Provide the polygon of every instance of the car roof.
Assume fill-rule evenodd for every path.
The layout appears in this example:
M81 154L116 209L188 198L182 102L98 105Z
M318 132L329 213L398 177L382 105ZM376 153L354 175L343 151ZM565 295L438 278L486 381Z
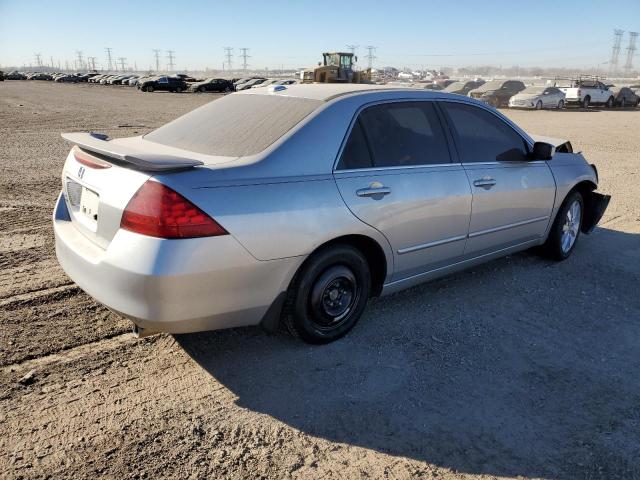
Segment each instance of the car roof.
M273 92L268 88L262 89L244 90L236 94L243 94L274 95L303 98L324 101L328 101L337 97L357 93L361 93L382 90L405 90L415 92L417 89L405 88L399 88L395 86L368 84L295 84L291 85L285 85L283 89Z

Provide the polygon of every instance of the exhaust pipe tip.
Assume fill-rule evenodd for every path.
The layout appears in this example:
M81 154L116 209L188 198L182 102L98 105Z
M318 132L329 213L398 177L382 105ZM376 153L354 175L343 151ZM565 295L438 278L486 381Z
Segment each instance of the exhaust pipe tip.
M158 333L142 327L140 327L134 323L132 328L132 332L136 338L144 338L154 334Z

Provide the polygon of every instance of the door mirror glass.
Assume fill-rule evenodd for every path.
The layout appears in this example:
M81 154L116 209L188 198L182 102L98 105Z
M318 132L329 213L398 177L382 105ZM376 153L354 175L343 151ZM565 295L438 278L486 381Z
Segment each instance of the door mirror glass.
M551 160L555 153L555 147L551 144L544 142L535 142L531 154L532 160Z

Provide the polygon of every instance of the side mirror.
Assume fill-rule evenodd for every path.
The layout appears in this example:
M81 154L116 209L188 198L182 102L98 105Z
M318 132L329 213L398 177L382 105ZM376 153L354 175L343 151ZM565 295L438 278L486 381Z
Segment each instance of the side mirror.
M531 154L531 158L534 160L551 160L555 153L556 149L554 145L548 143L542 142L535 142Z

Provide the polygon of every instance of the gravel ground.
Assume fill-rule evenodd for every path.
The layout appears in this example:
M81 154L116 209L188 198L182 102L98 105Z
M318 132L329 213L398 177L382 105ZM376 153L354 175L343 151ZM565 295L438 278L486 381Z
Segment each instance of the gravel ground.
M529 132L569 138L600 169L601 189L614 197L599 229L582 238L569 262L553 263L526 252L382 299L372 301L360 323L347 338L326 347L312 347L283 335L269 335L256 328L177 336L160 335L137 341L128 332L129 325L79 291L56 264L49 218L60 186L59 172L69 147L59 136L62 131L95 130L119 137L143 133L216 97L208 94L142 94L130 88L5 81L0 87L0 478L180 477L185 478L541 478L578 479L640 478L640 186L640 110L505 112Z

